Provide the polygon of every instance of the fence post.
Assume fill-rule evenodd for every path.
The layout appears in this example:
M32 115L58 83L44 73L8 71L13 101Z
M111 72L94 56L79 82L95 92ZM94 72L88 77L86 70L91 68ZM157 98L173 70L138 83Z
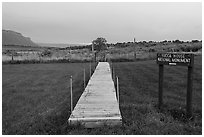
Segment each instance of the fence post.
M158 102L158 106L160 109L163 103L163 80L164 66L160 64L159 65L159 87L158 95L159 97Z
M71 114L73 110L73 99L72 86L72 75L70 78L70 86L71 90L70 88L71 94Z
M112 78L115 83L115 79L114 74L115 74L114 71L114 67L112 62Z
M94 61L95 63L97 59L96 55L97 57L96 51L94 54Z
M112 78L115 84L116 81L115 80L115 71L113 67L113 78Z
M119 105L119 84L118 77L116 77L117 79L117 91L118 103Z
M91 75L92 71L91 73L92 69L91 66L92 68L91 61L89 66L90 70L90 77L91 79Z
M110 65L111 63L111 74L113 80L113 65L111 61Z
M85 81L86 83L85 71L85 67L84 70L84 90L85 88L85 84L86 86Z
M12 62L14 60L13 57L13 53L12 56Z

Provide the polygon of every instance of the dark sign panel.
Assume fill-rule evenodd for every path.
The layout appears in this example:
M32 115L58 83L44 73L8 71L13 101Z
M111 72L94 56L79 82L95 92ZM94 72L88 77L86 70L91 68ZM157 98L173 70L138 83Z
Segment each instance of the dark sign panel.
M189 66L193 66L194 62L194 56L193 54L177 53L157 53L157 62L158 64L169 65L176 65Z

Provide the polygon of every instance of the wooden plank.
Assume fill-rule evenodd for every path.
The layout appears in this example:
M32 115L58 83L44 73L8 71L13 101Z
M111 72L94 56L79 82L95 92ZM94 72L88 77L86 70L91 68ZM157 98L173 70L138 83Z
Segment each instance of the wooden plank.
M121 118L122 117L86 117L84 118L72 118L72 119L69 123L72 125L84 125L84 127L89 128L101 127L103 125L114 126L121 125L121 121L117 120Z
M119 108L119 105L117 101L115 87L112 79L110 67L108 62L99 62L98 66L97 66L95 71L89 81L85 90L81 96L73 111L68 120L69 124L74 125L80 124L87 128L92 128L101 126L106 125L112 126L121 125L122 123L122 119Z

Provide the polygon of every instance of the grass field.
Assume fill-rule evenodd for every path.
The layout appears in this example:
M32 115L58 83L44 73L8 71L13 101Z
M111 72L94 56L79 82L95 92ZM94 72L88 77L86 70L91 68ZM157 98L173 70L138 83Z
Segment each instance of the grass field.
M164 106L161 111L157 109L158 79L158 66L154 60L131 62L113 63L114 69L116 74L119 78L120 88L120 109L122 114L123 122L122 126L113 128L105 126L101 128L91 129L85 129L82 127L71 127L67 125L67 120L70 114L69 81L69 75L73 75L74 79L74 95L75 105L83 90L83 64L76 63L70 64L31 64L9 65L3 65L2 72L3 79L2 108L2 129L2 133L5 134L202 134L202 65L201 56L197 56L195 59L194 82L193 95L193 112L194 117L190 120L185 119L185 106L186 88L187 68L175 66L173 67L165 66L164 73ZM88 68L88 64L85 64L86 68Z
M76 103L81 94L83 90L83 68L85 67L87 71L87 79L88 81L89 69L89 63L80 64L80 63L61 64L31 64L9 65L2 65L2 75L3 79L2 86L2 134L60 134L63 126L68 124L66 122L70 114L70 84L69 79L71 74L73 77L74 105Z
M161 111L157 109L158 93L158 66L155 61L144 61L132 63L116 63L114 64L116 75L118 75L120 83L120 102L121 100L120 108L122 113L123 119L124 129L126 130L121 133L136 134L202 134L202 62L202 56L196 56L195 61L193 95L193 109L194 115L193 119L189 120L185 119L185 107L186 95L187 73L187 67L173 66L165 66L164 71L164 106Z

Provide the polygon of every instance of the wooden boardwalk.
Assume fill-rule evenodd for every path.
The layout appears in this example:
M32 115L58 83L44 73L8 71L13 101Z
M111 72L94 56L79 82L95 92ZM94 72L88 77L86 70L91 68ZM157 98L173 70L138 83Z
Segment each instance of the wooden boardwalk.
M99 62L98 67L97 65L96 69L88 83L87 86L84 91L74 109L68 120L69 124L71 125L75 125L79 124L83 125L87 128L91 128L98 127L105 125L111 126L120 125L122 124L122 120L119 108L119 105L117 101L115 87L112 79L110 67L108 62Z

